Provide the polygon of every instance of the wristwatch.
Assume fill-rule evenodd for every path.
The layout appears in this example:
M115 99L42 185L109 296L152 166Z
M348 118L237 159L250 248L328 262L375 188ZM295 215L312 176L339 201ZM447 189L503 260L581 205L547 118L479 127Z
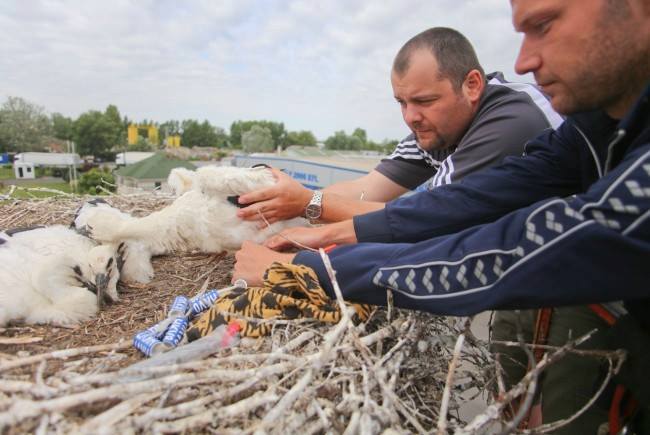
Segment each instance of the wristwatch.
M305 217L311 221L314 221L320 218L322 213L322 203L323 191L315 190L313 195L305 210Z

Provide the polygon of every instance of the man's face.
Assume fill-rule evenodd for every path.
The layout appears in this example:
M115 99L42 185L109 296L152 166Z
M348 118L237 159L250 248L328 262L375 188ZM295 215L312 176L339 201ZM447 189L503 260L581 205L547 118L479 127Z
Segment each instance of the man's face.
M473 104L462 90L456 90L448 79L440 77L437 62L433 55L427 50L416 50L411 54L408 70L402 75L392 72L391 79L394 95L401 107L403 117L406 123L415 134L421 147L426 150L442 149L457 144L471 122L474 114Z
M646 12L633 0L521 0L511 0L514 26L517 31L525 33L515 68L520 75L532 71L537 82L550 97L553 107L561 113L568 114L602 107L614 117L621 117L629 108L629 104L649 78L650 24Z

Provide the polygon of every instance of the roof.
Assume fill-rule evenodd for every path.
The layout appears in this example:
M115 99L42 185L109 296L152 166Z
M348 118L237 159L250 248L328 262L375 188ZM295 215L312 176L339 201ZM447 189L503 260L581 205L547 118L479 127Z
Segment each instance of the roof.
M117 170L115 174L125 177L132 177L138 179L166 179L173 168L182 167L192 170L196 170L196 166L187 161L167 157L165 153L159 152L152 156L134 164L126 166Z

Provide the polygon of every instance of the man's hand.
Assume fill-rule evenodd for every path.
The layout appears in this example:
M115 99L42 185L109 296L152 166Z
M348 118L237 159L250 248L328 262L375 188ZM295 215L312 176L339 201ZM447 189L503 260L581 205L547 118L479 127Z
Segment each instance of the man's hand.
M302 249L306 246L307 247L316 249L333 244L343 245L357 242L354 226L352 220L349 220L340 222L311 228L301 227L295 227L284 230L277 235L272 236L265 241L264 245L269 248L276 250L281 250L292 247Z
M238 279L243 279L247 282L249 286L259 286L263 284L264 278L264 273L273 262L291 263L296 254L282 253L271 250L265 247L249 241L244 241L241 248L235 255L236 262L234 266L233 276L231 282L233 283Z
M305 208L311 199L313 192L305 187L288 175L276 169L271 168L272 171L277 181L273 186L248 193L239 197L239 204L252 204L237 211L237 216L245 220L262 220L258 212L261 212L269 223L301 216Z
M283 230L280 233L270 237L264 242L264 246L274 250L280 251L290 248L304 249L305 246L316 249L330 243L326 240L327 236L324 226L311 228L303 227L295 227Z

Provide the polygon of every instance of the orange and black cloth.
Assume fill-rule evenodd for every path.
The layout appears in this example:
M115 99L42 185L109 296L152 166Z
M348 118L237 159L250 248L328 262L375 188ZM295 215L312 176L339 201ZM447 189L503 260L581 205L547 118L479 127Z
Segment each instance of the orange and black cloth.
M341 319L341 312L336 301L329 298L318 282L317 276L311 268L301 265L273 263L266 273L264 286L235 290L220 297L211 308L198 319L188 331L188 339L192 341L208 334L219 326L233 321L239 324L242 336L258 337L270 334L272 324L260 320L275 318L285 319L309 318L335 324ZM363 321L368 318L371 309L369 305L350 304L355 310L354 321Z

